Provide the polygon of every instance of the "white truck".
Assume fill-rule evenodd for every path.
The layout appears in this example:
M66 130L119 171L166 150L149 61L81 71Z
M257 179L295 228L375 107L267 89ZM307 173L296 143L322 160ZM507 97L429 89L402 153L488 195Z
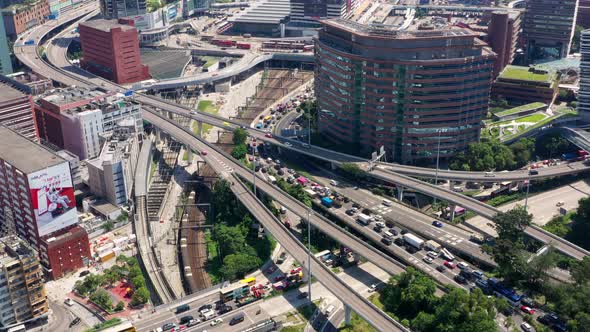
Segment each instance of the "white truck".
M422 247L424 244L424 240L421 239L414 235L410 233L407 233L403 235L404 242L418 249L422 249Z
M433 240L429 240L425 242L424 247L427 249L425 250L433 251L439 253L442 248L442 247L440 244Z
M371 223L372 219L372 217L368 215L361 213L360 212L357 216L357 221L362 224L365 225L367 225Z
M272 183L274 184L277 181L275 177L271 175L272 176L268 176L268 180Z

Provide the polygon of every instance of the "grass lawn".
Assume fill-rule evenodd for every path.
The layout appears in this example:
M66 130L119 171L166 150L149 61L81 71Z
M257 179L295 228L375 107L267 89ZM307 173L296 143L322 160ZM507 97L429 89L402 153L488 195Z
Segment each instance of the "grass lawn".
M206 62L205 63L202 67L205 69L206 69L210 67L219 61L219 59L218 57L206 56L201 57L201 59Z
M532 122L537 122L542 120L547 116L545 115L540 113L536 113L524 117L518 118L514 121L517 123Z
M299 325L283 327L281 330L281 332L303 332L306 325L307 324L301 324Z
M550 80L552 74L544 74L534 73L529 71L529 67L517 66L513 66L509 65L504 69L500 75L500 79L509 79L529 81L540 82L546 82Z
M197 110L200 112L204 112L212 114L217 114L219 111L219 106L213 105L213 101L207 100L200 100L197 106ZM202 136L200 137L205 137L208 133L209 131L212 127L212 125L207 124L203 123L202 126ZM193 122L192 127L193 132L198 135L198 127L196 122Z
M365 320L356 313L352 312L351 318L350 325L344 326L339 328L338 330L342 332L376 332L378 331L374 328Z
M540 108L548 105L545 104L540 102L535 102L533 103L527 104L503 111L494 113L496 116L501 117L514 114L525 111L527 111Z

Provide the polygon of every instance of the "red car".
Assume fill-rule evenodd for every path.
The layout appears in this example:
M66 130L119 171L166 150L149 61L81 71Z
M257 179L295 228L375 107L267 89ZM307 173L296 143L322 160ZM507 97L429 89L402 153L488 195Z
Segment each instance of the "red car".
M522 311L528 314L533 315L535 313L535 309L533 309L527 306L523 305L520 307L521 311Z
M267 133L266 132L265 137L270 138L272 138L272 134L271 133Z
M201 155L207 155L208 154L207 150L202 150L201 153Z
M290 273L292 274L296 274L302 271L302 267L298 267L296 268L291 270Z
M456 264L449 261L445 261L444 264L444 265L450 269L454 269L456 266Z

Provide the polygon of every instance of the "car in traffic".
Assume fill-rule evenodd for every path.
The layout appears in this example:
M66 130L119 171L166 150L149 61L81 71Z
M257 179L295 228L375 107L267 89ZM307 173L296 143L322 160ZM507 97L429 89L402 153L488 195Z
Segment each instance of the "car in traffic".
M199 307L198 311L201 312L208 310L212 310L213 309L213 305L211 304L206 304Z
M270 138L272 138L272 134L269 132L268 131L265 135L265 137Z
M484 273L482 271L478 270L474 270L472 273L474 277L477 277L475 278L480 279L484 277Z
M237 315L233 317L232 317L229 323L230 326L236 325L237 324L243 321L244 321L244 315L245 314L241 313Z
M390 245L392 244L392 240L391 239L386 237L382 237L381 240L382 243L389 246Z
M169 331L175 329L177 328L175 327L177 327L175 323L167 323L162 326L162 331Z
M444 267L445 266L450 269L454 269L456 266L456 264L452 262L448 261L444 261L443 265L444 263Z
M190 306L186 304L182 305L181 305L176 308L175 313L177 314L188 311L189 309L190 311Z
M459 269L466 269L470 266L467 263L463 262L459 262L456 264Z
M378 233L380 233L382 231L382 227L380 227L377 225L376 224L373 228L374 231Z
M206 150L202 150L200 154L204 156L208 154L208 151Z
M211 320L210 326L217 326L223 323L223 319L221 318L217 318L212 321Z
M441 228L443 227L443 223L437 220L434 220L432 223L432 225L436 227Z
M433 259L434 259L438 258L439 254L437 252L433 251L430 251L426 254Z
M370 293L375 292L377 288L377 285L375 284L373 284L369 287L368 292Z
M523 305L521 305L520 308L521 311L528 314L533 315L535 313L535 309L533 309L530 307Z
M194 319L190 321L189 321L187 325L187 327L190 327L195 326L201 322L200 319Z
M292 144L290 142L286 142L283 144L287 147L292 147Z
M455 275L453 279L458 283L461 284L466 284L467 282L467 281L463 276L459 275Z
M446 266L440 265L436 267L436 270L442 273L443 272L447 269L444 267Z
M222 315L229 312L233 310L233 308L231 306L227 305L223 305L219 310L219 315Z
M428 264L432 264L434 260L432 260L434 259L428 256L424 256L423 259L424 262Z
M184 316L180 318L180 324L183 325L187 324L192 320L194 320L193 316L187 315L188 316Z

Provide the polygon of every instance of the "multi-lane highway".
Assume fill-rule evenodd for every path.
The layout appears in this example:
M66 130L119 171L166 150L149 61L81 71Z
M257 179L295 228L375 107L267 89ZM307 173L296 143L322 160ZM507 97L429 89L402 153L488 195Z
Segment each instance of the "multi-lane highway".
M307 252L305 248L283 225L254 195L241 181L238 175L245 178L250 176L250 171L234 161L219 150L201 139L197 138L189 131L171 122L167 119L150 112L144 112L144 118L155 126L172 135L175 139L196 151L200 151L201 157L224 177L232 182L232 191L254 216L294 258L303 263L306 262ZM406 329L357 293L339 279L323 264L314 258L311 263L314 277L342 301L348 304L351 308L381 331L405 331ZM266 187L274 187L262 180L257 181L258 189L264 191Z

